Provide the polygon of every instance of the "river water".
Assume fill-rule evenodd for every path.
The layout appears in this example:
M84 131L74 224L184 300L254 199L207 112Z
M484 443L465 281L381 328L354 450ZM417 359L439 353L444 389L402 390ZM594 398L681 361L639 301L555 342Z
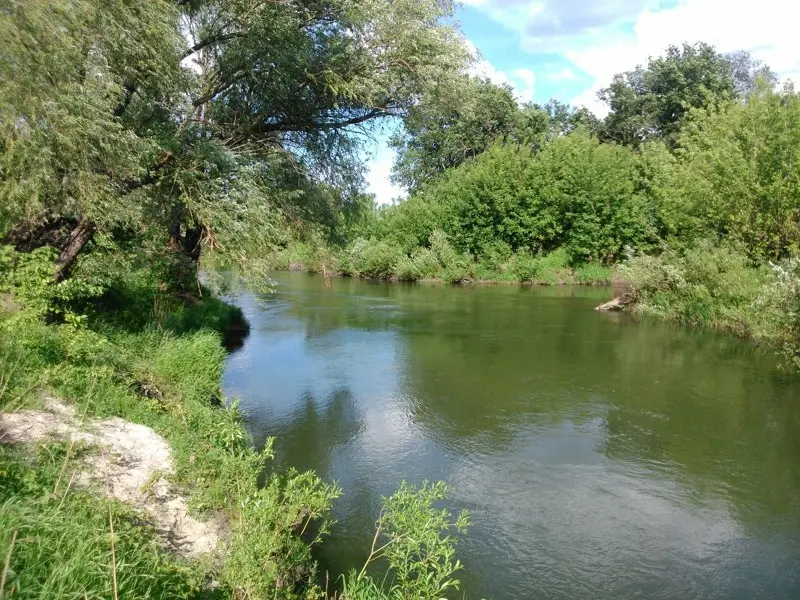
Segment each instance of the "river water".
M347 279L332 280L296 273L277 274L278 292L259 298L243 294L238 300L253 328L243 346L230 355L224 380L225 393L239 397L257 442L276 435L277 465L316 470L325 480L337 480L344 493L333 509L337 523L318 556L332 576L364 563L382 495L389 495L401 481L444 480L453 488L449 508L469 510L472 524L457 553L465 566L461 590L467 599L789 599L800 599L800 381L780 372L769 354L726 336L591 310L612 293L607 289L571 288L464 287L386 284Z

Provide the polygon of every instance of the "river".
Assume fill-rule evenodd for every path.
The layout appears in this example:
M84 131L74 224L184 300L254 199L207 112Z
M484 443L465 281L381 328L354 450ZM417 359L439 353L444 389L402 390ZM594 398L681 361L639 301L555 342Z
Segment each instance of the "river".
M257 443L276 435L276 465L315 470L325 480L337 480L344 493L334 506L335 527L317 555L332 575L362 564L368 553L381 496L390 494L401 481L444 480L453 488L449 508L469 510L472 525L460 544L462 592L467 599L800 599L800 381L778 370L770 354L731 337L618 314L599 314L591 308L610 297L609 289L575 288L462 287L390 284L348 279L330 280L299 273L280 273L277 293L259 298L245 294L236 299L253 327L242 347L230 354L224 379L224 392L240 398Z

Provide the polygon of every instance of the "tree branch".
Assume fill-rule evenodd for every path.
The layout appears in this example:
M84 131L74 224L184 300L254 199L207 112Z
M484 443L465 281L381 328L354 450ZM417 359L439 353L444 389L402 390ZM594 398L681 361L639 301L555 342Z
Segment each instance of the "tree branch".
M125 93L123 98L114 110L113 115L118 118L122 116L132 100L132 99L138 88L135 84L131 83L127 83L124 87Z
M143 187L156 182L158 178L159 173L175 161L175 156L170 152L164 152L157 163L141 178L128 180L122 182L123 194L131 193Z
M181 58L182 60L203 49L212 45L247 35L243 32L232 32L225 34L221 34L217 36L213 36L198 42L185 51Z
M256 133L294 132L309 133L320 131L328 131L347 127L363 123L376 118L392 115L387 108L374 108L364 114L345 119L333 121L319 121L311 120L304 122L281 121L272 123L262 122L254 126L252 131Z

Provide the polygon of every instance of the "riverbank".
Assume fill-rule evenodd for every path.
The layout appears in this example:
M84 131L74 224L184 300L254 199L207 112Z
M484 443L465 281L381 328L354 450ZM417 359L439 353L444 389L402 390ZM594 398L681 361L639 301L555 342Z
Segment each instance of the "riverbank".
M783 363L791 370L800 369L800 261L791 258L772 266L756 266L740 248L703 240L688 248L668 249L657 255L640 255L614 265L589 264L569 266L565 252L559 250L539 256L516 255L501 262L474 261L471 257L458 255L444 237L434 238L430 247L408 256L390 245L374 241L336 250L324 245L294 241L271 260L275 270L297 270L320 274L327 278L342 276L398 282L475 285L573 285L612 286L627 293L625 301L613 309L655 317L689 326L725 331L758 344L775 348Z
M774 348L787 370L800 372L800 260L795 258L767 266L755 266L745 253L735 247L701 240L695 247L680 250L669 249L657 256L639 256L620 265L619 272L629 289L620 309L686 325L728 332L768 348Z
M523 253L478 261L466 254L458 254L443 235L433 235L430 248L419 248L409 255L393 245L377 240L360 240L345 248L337 248L321 244L293 241L271 258L271 266L276 270L298 270L321 274L326 277L347 276L391 281L438 283L562 285L610 285L618 281L613 267L594 262L575 266L570 265L565 251L560 250L538 255Z
M163 598L206 597L211 589L218 598L274 597L319 597L310 547L327 531L327 510L339 491L312 474L291 472L268 475L263 486L258 481L271 456L270 444L262 451L253 450L236 405L227 406L219 387L225 356L221 338L227 328L243 326L241 312L207 295L189 300L158 295L155 290L130 288L112 290L117 310L89 315L79 324L46 324L22 308L0 312L0 410L11 414L0 442L0 467L4 476L0 491L0 545L12 575L4 574L4 593L18 592L14 597L50 597ZM172 472L154 473L146 488L168 487L170 493L185 499L191 520L217 524L219 542L188 558L173 551L182 542L138 506L80 484L89 464L108 447L100 426L92 428L99 433L80 435L69 429L71 422L102 423L115 419L144 426L165 440L171 453ZM50 415L64 436L12 435L13 416ZM55 398L64 411L53 413L45 407L46 398ZM316 526L314 536L302 535L313 521ZM129 475L136 467L130 463L124 470Z
M448 493L445 485L402 486L385 501L376 526L374 551L361 570L319 578L312 550L329 532L331 503L341 494L337 485L323 482L315 473L272 469L273 440L255 450L237 403L223 396L220 386L227 346L235 346L249 327L240 309L218 300L210 291L167 293L152 272L126 272L111 279L91 303L61 302L45 264L42 283L25 276L38 258L19 254L5 273L0 320L0 519L0 546L5 566L0 596L26 598L53 597L137 598L300 599L344 598L435 597L459 584L453 576L462 567L453 557L456 533L467 521L435 507ZM409 547L419 536L428 539L424 550ZM389 567L373 580L373 561Z

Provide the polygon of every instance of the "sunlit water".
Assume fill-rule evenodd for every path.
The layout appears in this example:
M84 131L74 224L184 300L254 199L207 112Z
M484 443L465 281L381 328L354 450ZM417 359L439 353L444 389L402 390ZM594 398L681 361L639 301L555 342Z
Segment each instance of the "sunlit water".
M465 566L462 589L466 598L572 600L641 598L800 599L800 381L780 372L769 354L729 337L591 310L610 296L610 290L585 288L448 287L380 284L346 279L330 281L303 274L278 274L279 292L259 299L245 295L237 299L252 326L251 335L229 358L224 384L226 394L240 397L257 441L276 435L277 464L314 470L327 480L337 480L345 493L333 508L337 524L318 557L332 576L364 563L382 495L390 494L401 481L443 480L452 486L451 509L467 508L473 524L458 549Z

